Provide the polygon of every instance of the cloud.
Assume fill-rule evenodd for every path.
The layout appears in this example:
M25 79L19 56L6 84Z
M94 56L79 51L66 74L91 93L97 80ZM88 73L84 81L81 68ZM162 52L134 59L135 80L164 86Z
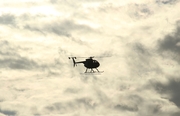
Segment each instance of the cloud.
M162 51L170 51L175 53L179 53L180 49L179 43L180 41L180 29L179 25L176 29L175 33L172 34L174 35L169 35L171 34L164 36L166 37L162 40L159 40L159 47L160 45L159 50Z
M44 35L46 35L46 33L39 29L35 27L32 27L28 25L27 25L22 28L32 31L34 31L42 33Z
M153 9L149 6L147 5L149 4L132 4L128 6L128 12L129 16L135 19L144 19L150 17L152 14L153 16Z
M162 39L158 41L158 49L159 53L163 55L163 53L169 53L170 51L170 54L169 54L172 59L175 60L180 63L179 58L178 58L180 55L180 45L179 47L180 39L180 27L178 23L177 24L177 28L176 28L174 33L173 34L169 34L167 35Z
M28 68L28 70L33 69L36 67L38 67L38 64L36 62L25 57L23 57L17 53L17 51L18 47L12 45L10 42L6 41L0 41L1 48L0 53L0 64L1 62L0 68L4 68L17 69L23 69L27 70Z
M115 105L114 108L117 110L129 111L136 112L139 110L137 106L132 106L117 104L119 105Z
M6 110L4 110L0 109L0 113L1 113L5 115L12 116L14 116L18 113L16 111Z
M1 40L3 41L0 41L1 50L0 51L0 64L1 62L0 68L3 69L21 70L36 70L34 69L43 70L47 70L51 76L59 74L58 72L57 74L57 69L59 69L63 67L62 65L64 62L64 66L66 63L64 61L65 56L59 59L58 58L54 58L53 57L52 62L43 62L43 60L33 59L33 55L31 56L28 54L32 52L38 53L37 52L32 50L33 49L26 46L13 44L13 42L5 40ZM58 56L58 53L57 54Z
M7 24L11 25L14 25L16 20L15 21L15 16L11 14L4 14L0 16L0 24L9 25Z
M157 0L155 1L159 4L174 4L178 2L178 0Z
M159 63L154 61L155 57L154 58L155 52L154 54L152 48L149 48L142 44L143 43L134 42L136 43L132 43L128 44L129 48L130 51L129 51L127 56L125 56L129 59L125 61L129 64L129 69L130 69L133 76L137 75L138 76L146 76L144 77L150 76L150 75L152 72L158 74L162 74L162 70L161 69L158 65L158 64Z
M76 112L77 110L81 111L86 110L84 111L89 111L93 110L97 107L96 104L93 103L93 99L85 97L83 98L79 98L68 101L61 102L57 102L45 107L44 108L45 112L50 113L57 114L55 113L60 114L68 112Z
M38 25L34 24L30 25L29 24L25 26L24 27L24 28L32 31L37 31L42 33L46 35L50 33L53 33L59 36L73 37L71 36L73 36L73 32L78 32L80 31L82 33L89 32L93 32L93 29L89 26L82 24L78 24L71 20L65 20L61 21L59 20L55 20L57 21L53 21L48 23L44 23L41 25L38 24ZM39 25L39 27L37 26Z
M180 112L175 112L177 113L172 114L172 116L179 116L180 114Z
M0 60L1 66L1 68L5 68L18 69L27 69L25 70L30 69L35 69L33 68L37 66L37 65L34 61L21 57L17 58L19 59L12 59L14 58Z
M153 86L155 90L161 94L162 95L161 97L163 98L163 94L166 95L165 99L168 99L172 102L178 107L180 107L180 100L179 102L180 96L180 92L179 94L180 86L180 77L176 77L170 76L167 83L157 82L155 82Z
M18 0L12 3L10 0L0 9L4 12L8 12L0 16L1 31L0 52L0 76L0 93L7 93L0 96L0 113L6 115L12 114L29 115L37 114L38 115L62 115L85 116L92 115L120 116L144 116L148 115L159 116L179 116L179 110L180 104L178 100L180 95L178 93L179 85L179 81L170 80L166 83L161 82L164 80L163 76L166 76L165 71L174 73L174 71L168 67L164 67L159 63L163 62L161 56L161 52L167 52L178 54L180 44L179 39L179 28L172 34L164 35L164 31L165 27L173 27L173 25L168 26L166 19L173 22L179 17L179 11L175 9L179 6L174 4L166 5L174 2L167 0L169 3L161 1L162 7L159 7L154 1L144 0L138 0L135 2L131 0L124 1L98 0L77 0L73 1L67 0L49 0L45 2L41 0L37 2L35 1L19 4ZM72 61L68 59L68 56L113 56L101 59L95 57L101 64L98 70L104 70L104 73L96 75L80 75L79 73L84 72L83 65L73 68ZM160 80L158 82L149 85L149 80ZM158 43L158 51L154 43L161 37ZM179 69L178 62L175 69ZM12 29L10 25L16 25ZM79 58L77 61L85 60ZM148 88L143 86L148 84ZM175 76L171 76L167 78L172 78Z
M138 52L139 56L141 54L145 56L151 57L150 56L151 54L149 50L148 51L148 47L147 49L143 44L139 43L134 43L133 48L137 54Z

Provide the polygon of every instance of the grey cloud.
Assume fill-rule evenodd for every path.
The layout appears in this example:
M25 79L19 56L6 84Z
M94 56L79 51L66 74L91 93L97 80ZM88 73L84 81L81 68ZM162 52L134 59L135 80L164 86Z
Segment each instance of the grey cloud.
M155 82L153 85L153 86L155 89L157 91L161 94L166 94L171 97L166 99L168 99L172 102L177 106L180 107L180 99L179 101L180 97L180 91L179 93L180 89L180 81L179 79L180 77L175 79L172 79L175 77L168 77L170 78L168 83L166 84L159 82Z
M52 33L56 34L60 36L64 36L71 37L71 33L74 31L92 31L94 30L90 27L86 25L78 24L77 24L74 22L69 20L65 20L61 22L58 22L58 20L55 22L53 22L49 24L43 24L46 26L42 26L42 29L41 27L37 27L34 25L27 25L23 27L26 29L36 31L43 33L51 32Z
M0 24L6 24L4 25L9 24L13 24L11 25L15 24L15 16L10 14L4 14L0 16Z
M97 109L103 105L105 105L105 107L112 108L115 110L118 110L118 104L113 104L113 106L112 107L112 102L105 93L100 90L96 89L98 88L93 88L95 89L95 95L94 93L95 98L89 97L82 97L76 98L72 100L64 102L57 102L52 104L45 107L45 111L46 110L50 112L57 112L57 111L61 113L69 111L76 111L78 109L86 110L90 111L88 110L93 110ZM64 92L66 94L78 94L80 90L78 89L67 88ZM131 109L131 107L122 106L122 110L124 109L133 111L135 109Z
M80 105L83 104L86 109L93 109L97 106L94 104L92 104L90 103L94 101L90 98L79 98L81 99L76 99L75 102Z
M74 93L72 94L77 94L80 90L81 89L73 88L68 88L63 92L68 93L72 93L70 94Z
M74 101L62 102L58 102L54 103L51 105L45 107L45 110L47 110L51 112L57 111L61 113L63 113L69 111L74 111L78 109L86 109L86 110L90 109L94 109L96 106L95 104L91 104L92 101L94 101L90 98L78 98L76 99L72 100Z
M156 3L161 4L173 4L179 1L177 0L156 0Z
M151 10L151 9L148 5L144 4L133 4L129 6L128 13L130 16L131 17L137 19L141 19L146 18L152 15L153 14L153 10Z
M103 103L109 101L110 101L110 100L106 94L106 93L97 88L95 88L95 92L99 100Z
M106 1L107 0L77 0L76 2L76 0L73 2L69 0L64 1L58 0L50 0L50 3L54 4L58 4L56 3L61 4L62 4L63 1L65 5L66 4L72 6L79 6L79 4L88 3L92 3L96 2L94 3Z
M11 14L4 14L0 16L0 24L8 25L9 24L14 25L18 24L18 23L23 25L23 28L32 31L34 31L42 33L44 35L46 35L48 32L56 34L60 36L64 36L71 37L72 32L75 31L83 31L81 32L92 31L90 32L94 31L90 26L82 24L78 24L72 20L58 20L48 23L42 23L42 22L37 24L37 25L32 24L28 24L25 22L16 22L16 18L18 18L22 20L22 21L27 20L31 20L40 17L47 17L43 15L40 15L32 16L28 14L24 14L18 17L15 16Z
M22 55L18 54L17 49L23 49L21 50L25 51L30 49L22 48L18 48L15 46L14 46L12 51L9 51L8 48L5 50L4 51L0 50L0 57L1 55L0 62L0 68L7 68L21 70L19 69L30 70L38 69L44 71L46 71L44 70L48 71L48 76L59 75L59 72L55 69L59 69L58 70L62 68L63 67L62 64L63 61L59 61L58 59L54 59L54 62L52 63L41 63L41 61L36 61L36 59L31 59L25 56L20 56Z
M167 52L173 53L171 54L173 59L180 63L179 59L180 60L177 56L180 56L180 26L178 25L175 32L174 31L173 35L169 35L171 34L165 36L164 39L158 41L158 47L159 45L158 49L159 53L163 55L164 51L165 52L169 53Z
M23 57L19 57L18 59L12 58L0 60L0 65L1 63L0 68L4 68L19 69L33 69L38 66L34 61L28 59Z
M139 95L133 94L131 94L127 96L128 102L127 104L119 103L120 104L115 104L114 107L115 110L126 111L136 112L140 112L142 110L138 107L142 105L143 104L140 104L144 102L143 97L142 99Z
M92 30L89 26L78 24L75 23L75 22L68 20L66 20L60 23L55 22L50 25L49 25L46 27L48 30L53 32L59 35L63 35L64 34L68 36L71 34L69 32L76 30L87 31L92 31Z
M0 58L1 56L0 61L0 68L5 68L21 70L21 69L28 70L32 70L36 69L45 70L45 69L49 70L49 72L48 76L56 75L60 74L56 71L52 71L49 69L53 67L53 69L60 69L61 65L62 67L62 62L57 62L56 58L54 61L55 62L50 64L46 63L42 63L38 62L33 59L28 58L25 56L21 56L19 53L19 51L23 51L25 52L29 50L31 50L31 48L25 48L20 46L16 46L7 41L0 41L0 47L1 45L0 54Z
M36 31L42 33L44 35L46 35L44 32L39 29L35 27L32 27L28 25L25 25L24 28L25 29L32 31Z
M180 116L180 112L175 112L177 113L172 114L172 116Z
M6 110L4 110L0 109L0 113L1 113L8 116L14 116L18 113L16 111Z
M57 0L50 0L50 2L54 4L57 3Z
M135 43L133 46L133 47L137 53L144 55L149 56L151 55L149 51L145 46L140 43Z
M17 69L35 69L33 68L38 67L38 64L36 62L25 57L20 56L17 51L18 47L16 46L10 45L12 44L7 41L0 41L1 48L0 53L1 58L0 61L0 68L4 68Z
M160 67L158 67L158 65L154 62L153 64L151 63L153 59L153 52L152 54L151 49L147 48L147 47L140 43L134 43L132 44L128 44L130 47L131 51L128 55L128 61L127 59L128 64L132 67L130 67L132 74L135 74L139 76L149 76L147 75L151 72L156 72L158 74L162 73L162 71Z
M71 31L71 27L68 27L70 28L67 27L71 25L67 23L65 24L57 24L53 23L55 24L49 25L46 27L45 28L46 31L54 33L58 35L61 35L69 37L71 36L70 29Z
M180 46L176 45L178 44L179 41L180 43L180 27L177 27L176 32L175 31L174 35L166 35L164 39L162 40L157 41L159 42L159 47L160 45L159 50L162 51L169 51L177 53L180 53Z
M63 103L55 103L51 105L44 108L50 111L59 110L60 111L66 108L61 104Z
M138 107L136 106L130 106L118 104L117 106L116 104L114 108L118 110L121 110L126 111L124 110L135 112L136 111L137 112L138 111Z

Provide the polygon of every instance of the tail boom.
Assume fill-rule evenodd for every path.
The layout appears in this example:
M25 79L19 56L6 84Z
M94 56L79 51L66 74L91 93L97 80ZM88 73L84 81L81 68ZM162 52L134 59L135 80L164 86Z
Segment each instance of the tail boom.
M72 59L74 68L76 66L77 66L78 63L83 63L84 65L85 61L84 61L77 62L75 61L76 57L69 57L67 58Z

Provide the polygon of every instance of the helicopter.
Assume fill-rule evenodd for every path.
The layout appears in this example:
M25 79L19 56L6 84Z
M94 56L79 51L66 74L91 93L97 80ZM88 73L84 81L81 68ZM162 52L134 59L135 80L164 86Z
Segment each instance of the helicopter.
M105 72L103 71L99 71L97 68L101 65L100 64L97 60L92 59L95 57L93 56L88 58L84 61L81 61L77 62L74 60L78 57L69 57L67 58L72 59L74 68L76 66L77 66L78 63L83 63L84 65L85 68L86 66L86 71L83 73L97 73L92 69L96 69L97 72L100 73ZM88 69L90 69L90 72L88 72Z

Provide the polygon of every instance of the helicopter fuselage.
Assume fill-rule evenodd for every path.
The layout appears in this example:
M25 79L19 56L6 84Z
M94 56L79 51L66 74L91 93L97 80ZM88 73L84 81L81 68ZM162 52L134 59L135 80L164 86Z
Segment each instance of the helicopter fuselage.
M86 68L96 68L100 66L99 62L96 60L90 59L86 59L86 61L75 62L78 63L83 63Z

